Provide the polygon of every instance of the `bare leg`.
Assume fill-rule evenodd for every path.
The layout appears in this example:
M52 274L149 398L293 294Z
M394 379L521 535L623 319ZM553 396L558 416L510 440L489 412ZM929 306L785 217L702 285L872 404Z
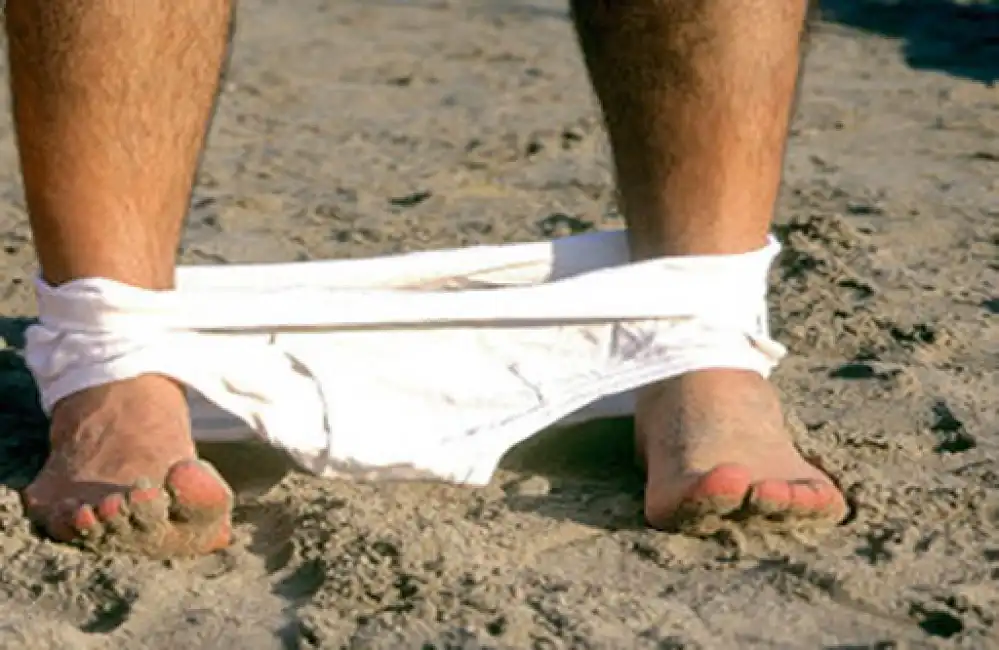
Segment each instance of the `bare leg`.
M176 250L226 51L231 14L230 0L7 0L7 26L15 116L27 202L43 275L53 285L84 277L105 277L148 289L172 288ZM162 376L144 376L72 395L55 406L51 429L52 452L39 477L24 491L28 514L58 540L131 547L156 556L206 552L229 543L231 494L211 468L196 461L182 388Z
M632 250L638 257L746 252L764 246L780 184L785 143L797 80L807 0L572 0L574 16L593 84L602 105L613 149L622 206L632 235ZM650 388L640 397L636 423L640 446L647 469L646 517L656 527L696 528L708 516L758 516L763 520L830 522L845 515L844 499L828 478L800 456L785 428L777 394L767 381L752 373L732 370L710 370L691 373Z

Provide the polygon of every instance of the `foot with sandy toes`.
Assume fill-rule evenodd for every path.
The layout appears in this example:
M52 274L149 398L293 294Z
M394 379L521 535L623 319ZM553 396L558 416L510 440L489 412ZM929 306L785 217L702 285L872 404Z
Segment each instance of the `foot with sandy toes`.
M620 201L628 226L634 258L742 253L763 247L773 217L782 174L784 152L805 41L807 1L732 2L721 0L638 2L604 2L573 0L571 4L587 66L604 114L615 164ZM649 388L640 396L636 417L638 444L647 468L646 518L654 527L695 532L717 519L755 520L789 526L828 524L842 519L847 511L843 496L828 477L801 457L786 429L776 390L758 374L731 370L706 370L682 376Z
M197 460L189 428L187 406L182 389L170 380L156 375L143 377L95 388L65 398L54 409L51 430L51 453L38 477L24 490L24 502L29 517L57 541L76 543L95 550L127 550L155 557L191 556L211 552L230 544L232 495L222 478L206 463Z
M12 101L26 202L43 278L54 287L82 278L107 278L150 291L173 288L177 249L231 34L232 1L150 0L125 6L115 0L8 0L5 9ZM230 543L231 491L211 467L197 460L189 426L189 415L181 387L163 377L145 376L75 393L54 406L51 425L51 454L38 477L22 494L28 516L55 539L101 549L117 548L159 557L207 553Z
M647 470L645 513L649 525L661 529L693 533L712 532L720 520L783 528L804 528L830 526L843 520L848 510L843 495L828 476L805 460L797 450L785 425L777 392L767 380L753 372L732 370L709 370L690 373L647 389L639 398L636 420L637 445Z

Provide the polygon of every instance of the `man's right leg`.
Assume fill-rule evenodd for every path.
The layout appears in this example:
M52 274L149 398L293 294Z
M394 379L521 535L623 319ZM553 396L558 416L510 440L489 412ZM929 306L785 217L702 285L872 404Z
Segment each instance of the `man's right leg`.
M52 286L87 277L107 278L150 290L169 289L173 286L176 251L227 48L232 12L231 0L8 0L6 10L14 110L28 210L44 279ZM84 391L61 400L53 410L50 455L41 473L23 494L29 515L57 539L129 546L156 556L207 552L229 543L231 493L209 466L197 462L182 388L165 377L150 375Z

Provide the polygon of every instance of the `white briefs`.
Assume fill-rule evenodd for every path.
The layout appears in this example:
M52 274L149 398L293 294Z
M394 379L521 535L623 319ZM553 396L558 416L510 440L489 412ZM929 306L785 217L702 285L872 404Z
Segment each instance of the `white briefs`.
M768 333L766 304L767 272L780 246L773 240L763 249L745 254L666 258L630 264L624 230L572 236L551 242L483 246L354 260L180 267L175 292L147 291L99 277L77 280L55 288L37 281L39 323L27 330L26 361L37 382L46 412L60 399L86 388L149 373L171 376L189 387L194 435L198 441L228 442L259 438L287 452L303 468L320 476L370 479L421 476L468 484L486 484L505 453L518 443L552 425L632 412L634 389L690 370L733 367L767 375L786 352Z

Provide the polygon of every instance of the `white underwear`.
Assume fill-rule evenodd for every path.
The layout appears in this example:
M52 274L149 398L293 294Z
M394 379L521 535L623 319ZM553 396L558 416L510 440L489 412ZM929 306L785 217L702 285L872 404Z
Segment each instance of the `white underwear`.
M194 435L198 441L227 442L261 439L287 452L302 468L321 476L372 480L422 477L485 485L510 448L548 426L631 413L635 388L683 373L704 368L736 368L768 375L786 351L769 337L765 299L768 268L779 249L774 239L762 250L739 255L691 256L630 263L624 230L573 236L550 242L475 247L356 260L180 267L175 292L147 291L106 279L82 279L54 288L38 280L39 323L28 330L25 355L47 412L63 397L90 387L151 373L170 376L189 387Z

